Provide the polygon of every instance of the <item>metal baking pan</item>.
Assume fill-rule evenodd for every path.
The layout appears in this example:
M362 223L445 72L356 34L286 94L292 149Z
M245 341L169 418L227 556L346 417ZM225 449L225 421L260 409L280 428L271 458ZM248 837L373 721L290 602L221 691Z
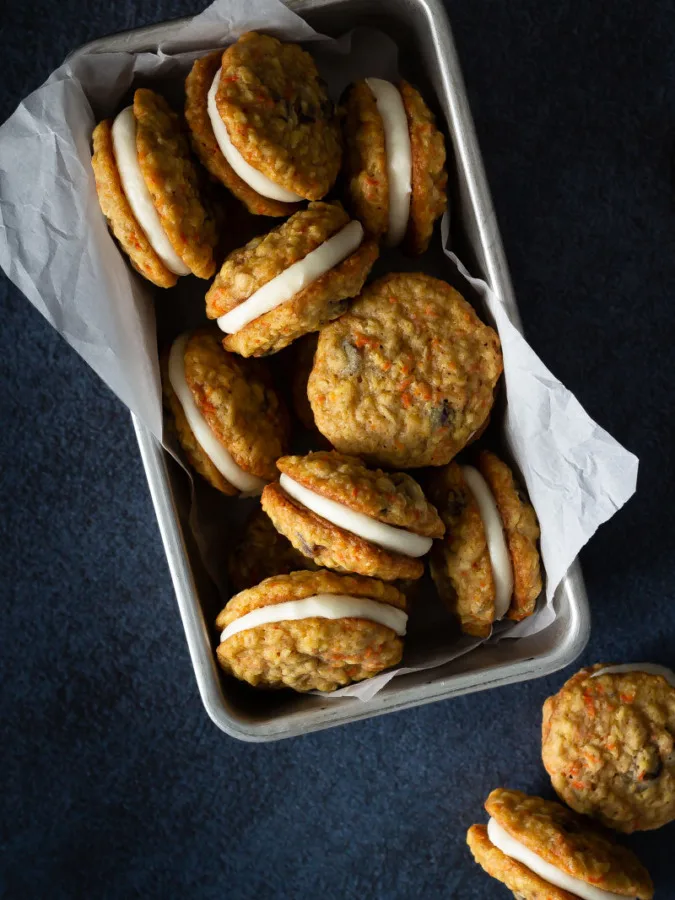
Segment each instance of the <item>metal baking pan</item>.
M368 703L352 698L332 699L281 692L257 692L223 675L216 664L214 618L224 602L205 570L188 526L189 488L185 475L141 422L133 419L135 429L202 700L211 719L226 733L241 740L263 742L298 735L435 701L543 676L570 664L582 651L590 635L590 616L580 565L576 560L556 592L556 623L533 637L485 645L443 667L398 677ZM374 26L389 34L399 45L405 76L409 60L417 61L413 80L423 80L436 96L439 112L444 116L454 155L448 161L454 183L454 221L461 223L461 255L476 274L486 280L518 322L517 308L450 27L440 0L320 0L291 0L289 5L319 31L336 36L358 25ZM178 20L115 35L92 42L75 53L154 50L163 42L171 39L186 20Z

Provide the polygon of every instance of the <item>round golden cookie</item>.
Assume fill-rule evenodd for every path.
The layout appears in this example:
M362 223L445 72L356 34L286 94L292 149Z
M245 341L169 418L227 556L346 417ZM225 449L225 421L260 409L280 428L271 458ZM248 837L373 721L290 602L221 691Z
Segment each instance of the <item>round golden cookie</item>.
M228 256L206 296L206 310L208 318L218 318L241 304L264 285L313 251L348 224L351 219L341 206L318 202L299 212L264 236L257 237ZM223 338L224 347L243 356L259 356L279 351L301 336L317 330L343 313L347 307L347 300L359 292L378 254L376 242L365 240L350 256L280 305L250 322L236 333Z
M295 44L282 42L272 37L251 32L244 35L223 53L221 78L216 97L216 105L226 127L231 141L247 163L278 185L310 200L319 200L330 190L340 169L342 150L340 132L331 102L311 56Z
M344 160L345 180L351 208L369 233L379 239L386 234L389 224L389 188L384 127L373 92L364 79L357 82L350 88L345 104L344 130L346 150ZM396 85L401 95L408 123L411 145L411 188L409 221L403 245L405 251L413 255L421 255L428 247L435 222L443 213L447 206L445 161L446 155L443 135L436 127L434 117L418 91L405 81L401 81Z
M195 61L185 83L185 117L189 127L192 146L197 156L209 173L231 191L234 196L243 203L252 214L270 216L291 216L298 208L298 203L287 203L262 196L239 177L229 164L221 151L214 134L207 107L208 94L214 79L221 65L223 51L219 50Z
M608 666L597 664L581 670L565 683L559 692L546 700L543 711L542 748L543 763L559 796L575 810L593 816L607 826L625 833L658 828L675 819L675 689L660 675L635 672L590 676Z
M218 645L218 661L225 671L255 686L276 688L290 687L297 691L319 690L328 691L372 676L400 662L403 649L403 640L388 627L360 618L327 619L314 618L263 625L237 633ZM314 572L298 572L269 578L260 584L233 597L215 620L221 631L231 622L255 609L325 593L369 598L405 611L406 603L404 595L394 587L375 580L342 575L321 570Z
M167 288L174 286L177 282L178 276L169 270L152 247L132 211L123 189L114 154L112 138L112 120L108 119L98 124L93 133L93 148L92 165L95 177L96 189L101 209L113 234L128 257L133 267L144 277L159 287Z
M350 572L387 581L414 579L421 578L424 573L423 561L386 550L333 524L310 510L288 495L279 483L266 484L261 500L263 508L272 521L276 529L286 536L296 548L318 565L342 572Z
M231 585L235 592L243 591L274 575L288 574L294 571L316 569L312 561L296 550L286 538L277 531L269 518L261 509L257 508L247 521L242 534L230 553L228 560L228 573Z
M289 417L262 363L258 361L244 361L224 351L216 334L209 330L193 332L187 343L185 353L185 377L198 409L215 435L239 467L251 474L270 481L277 476L276 459L285 452L289 437ZM165 361L163 383L164 393L173 416L178 438L192 465L206 480L223 493L235 495L240 492L226 481L201 448L191 430L167 376Z
M181 121L161 96L148 89L137 89L134 95L133 109L137 127L136 138L139 165L164 230L172 246L185 265L198 277L208 279L216 272L213 251L216 241L214 222L201 198L197 172L190 154L189 145Z
M367 286L346 315L322 329L307 390L317 427L338 451L361 456L367 461L396 468L410 468L448 463L473 437L485 422L492 406L494 389L502 370L502 357L498 335L480 320L471 306L448 283L421 273L393 273Z
M488 797L485 804L486 811L510 836L547 862L570 876L606 891L641 900L649 900L653 895L653 886L649 874L631 851L617 843L588 820L557 803L509 789L495 789Z
M430 555L430 570L440 598L452 614L458 619L461 630L465 633L479 637L489 637L494 620L496 593L486 536L478 505L464 478L461 468L457 463L452 462L432 474L428 490L429 496L439 512L446 528L446 538L435 542Z
M510 468L493 453L485 450L479 453L477 461L479 470L488 484L497 506L503 524L506 541L513 568L513 595L507 618L517 621L529 617L535 610L536 601L542 590L542 581L540 559L537 542L541 534L535 510L516 484Z

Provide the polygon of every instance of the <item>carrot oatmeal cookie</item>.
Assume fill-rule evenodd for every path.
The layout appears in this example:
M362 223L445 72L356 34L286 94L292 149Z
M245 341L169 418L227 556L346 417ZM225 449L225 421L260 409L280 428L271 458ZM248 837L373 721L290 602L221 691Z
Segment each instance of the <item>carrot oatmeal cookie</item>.
M518 621L533 614L542 586L540 558L537 546L539 527L534 509L516 485L509 467L488 450L478 454L477 467L461 466L454 462L434 473L430 479L429 495L438 509L446 527L446 538L436 542L430 558L431 572L441 599L458 619L464 633L484 637L489 636L493 622L504 617Z
M299 572L268 578L260 584L233 597L219 615L215 623L221 634L217 654L220 665L226 672L254 686L273 688L290 687L297 691L332 691L339 687L368 678L398 663L401 659L407 620L405 596L394 587L375 580L352 576L342 576L323 570L313 572Z
M243 361L222 349L217 335L208 330L184 334L177 338L163 362L163 389L179 441L193 467L215 488L226 494L259 494L266 483L276 477L275 461L286 450L289 434L288 415L261 362Z
M135 92L133 105L124 109L113 121L105 120L96 127L93 136L94 152L92 162L100 205L114 235L136 269L146 278L161 287L173 287L178 277L192 273L202 278L210 278L215 270L213 251L216 241L214 222L200 195L197 175L179 119L161 96L147 89L139 89Z
M605 825L625 833L658 828L675 819L675 674L663 667L645 663L613 666L598 664L582 669L564 684L559 692L546 700L543 711L542 752L544 765L559 796L575 810L595 817Z
M340 168L342 152L340 131L334 108L311 56L295 44L282 42L272 37L250 31L223 52L219 68L212 57L195 73L189 88L188 101L193 132L204 153L213 153L212 135L220 152L240 181L245 183L252 192L240 193L241 199L256 206L255 195L285 204L321 199L332 187ZM219 164L217 172L213 163L208 168L219 178L226 174L230 185L241 188ZM215 69L212 80L208 85L209 74ZM203 97L206 90L206 115Z
M291 216L298 208L298 202L285 202L262 195L237 174L221 150L211 120L211 114L217 115L215 108L215 91L211 91L216 75L220 72L223 50L218 50L195 61L185 83L185 117L189 127L193 149L200 160L211 176L221 183L255 215L276 216Z
M286 456L276 462L281 475L279 482L267 485L262 495L262 505L276 527L300 551L319 565L390 581L401 579L415 579L422 576L424 567L420 558L430 549L433 538L443 535L444 527L435 509L426 499L419 485L408 475L367 468L358 458L331 451L321 451L302 456Z
M435 222L445 211L447 204L446 187L447 181L445 145L443 135L436 127L434 117L418 91L405 81L394 84L374 77L354 83L348 94L345 106L344 131L346 148L344 166L346 184L351 207L371 235L384 240L389 247L403 242L404 250L412 255L421 255L428 247Z
M286 574L300 570L313 570L317 568L312 561L296 550L288 540L276 530L268 516L259 507L251 515L247 521L242 534L230 553L228 561L228 573L231 585L236 593L252 587L268 577Z
M384 276L366 287L347 314L322 329L307 390L317 426L337 450L363 457L366 461L399 468L446 465L474 436L485 423L493 403L493 393L503 367L498 334L480 320L471 306L447 283L422 273L395 273Z
M505 884L517 898L524 900L605 900L627 898L650 900L654 894L652 882L648 872L633 853L596 828L590 821L558 804L514 790L498 789L489 794L485 807L491 818L487 826L475 825L468 830L467 842L475 859L488 874Z
M206 296L206 311L209 318L216 319L221 330L227 334L223 341L224 347L245 357L266 355L281 350L302 335L315 331L345 312L350 298L358 294L378 254L377 243L364 239L363 229L359 222L351 219L340 205L313 203L267 234L253 239L246 246L229 254Z

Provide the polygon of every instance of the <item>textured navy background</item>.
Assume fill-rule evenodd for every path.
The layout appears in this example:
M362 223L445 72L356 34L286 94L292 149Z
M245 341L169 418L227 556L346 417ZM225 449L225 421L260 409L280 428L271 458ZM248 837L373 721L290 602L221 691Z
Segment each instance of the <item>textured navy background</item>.
M548 793L539 758L540 706L562 675L269 746L240 745L217 731L201 707L127 412L8 282L1 278L0 411L2 534L0 561L2 838L0 896L14 898L327 898L492 898L507 895L472 863L463 842L466 826L485 817L480 806L489 789L502 784ZM601 3L447 0L527 334L536 350L598 420L642 459L638 494L581 554L593 613L593 635L583 661L643 659L675 663L672 457L675 386L672 363L675 236L671 160L675 131L675 8L670 0ZM6 4L0 24L3 57L0 120L9 115L21 97L39 85L71 48L100 35L197 11L191 0L103 3L93 0ZM629 840L653 871L659 898L675 898L673 826Z

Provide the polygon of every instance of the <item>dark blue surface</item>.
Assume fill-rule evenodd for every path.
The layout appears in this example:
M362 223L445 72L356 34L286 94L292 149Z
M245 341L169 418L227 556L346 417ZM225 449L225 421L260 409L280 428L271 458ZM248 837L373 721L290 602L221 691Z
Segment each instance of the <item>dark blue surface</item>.
M1 279L0 374L2 545L0 554L2 821L0 896L11 898L303 898L494 898L508 895L474 866L463 843L467 825L485 819L480 804L490 789L502 783L535 792L549 792L539 758L540 706L564 675L436 705L276 745L248 746L225 738L208 720L199 700L158 534L127 413L13 287ZM673 372L675 233L671 161L675 131L675 9L672 2L553 3L447 0L528 338L549 366L574 390L589 412L642 459L638 494L581 555L593 612L593 637L582 661L644 659L675 663L672 455L675 387ZM93 0L7 4L0 20L3 55L0 114L3 121L23 95L38 86L72 47L104 34L196 11L194 3L172 0L102 4ZM629 840L655 875L658 898L675 898L674 826Z

